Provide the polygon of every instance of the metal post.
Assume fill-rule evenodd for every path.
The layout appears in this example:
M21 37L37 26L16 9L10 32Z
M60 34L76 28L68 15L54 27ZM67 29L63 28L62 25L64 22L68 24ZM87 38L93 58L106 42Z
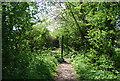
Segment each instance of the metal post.
M63 60L63 51L64 47L63 44L64 36L62 36L61 45L61 57Z

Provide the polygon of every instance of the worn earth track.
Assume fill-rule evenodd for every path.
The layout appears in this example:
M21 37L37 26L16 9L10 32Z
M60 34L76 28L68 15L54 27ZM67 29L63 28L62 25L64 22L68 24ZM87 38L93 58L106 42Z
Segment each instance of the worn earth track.
M69 60L65 58L64 57L64 62L58 65L58 68L56 69L56 73L54 77L54 81L78 81L75 77L76 73L74 69L72 67L72 65L71 65ZM59 49L59 48L55 49L50 52L53 53L53 54L57 52Z
M54 81L78 81L75 77L76 72L75 72L70 63L65 57L64 60L65 62L62 63L58 65L58 67L56 71L56 75L55 76Z

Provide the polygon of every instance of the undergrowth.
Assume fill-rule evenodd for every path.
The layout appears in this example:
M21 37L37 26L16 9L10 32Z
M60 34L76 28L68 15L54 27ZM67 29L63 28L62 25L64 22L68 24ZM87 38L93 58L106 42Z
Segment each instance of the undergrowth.
M40 52L43 54L32 53L32 54L30 53L31 56L25 57L26 56L22 56L24 57L23 61L21 58L20 62L18 62L19 60L14 61L10 62L10 64L9 65L4 67L3 70L4 71L3 74L3 79L38 79L42 81L44 81L42 80L48 81L53 79L53 76L55 72L55 70L57 66L58 62L56 58L49 53L51 52Z
M118 61L119 61L118 57L120 57L119 53L118 55L118 50L115 52L117 52L117 56L116 58L116 53L113 57L117 59L115 60L113 60L109 58L109 57L104 54L103 54L100 56L99 57L94 54L93 54L89 51L81 51L79 52L71 50L73 51L69 53L67 57L69 57L73 66L76 71L77 75L77 78L81 80L81 79L84 80L92 81L93 80L104 80L111 81L109 80L113 81L120 80L120 70L117 68L115 67L119 65Z

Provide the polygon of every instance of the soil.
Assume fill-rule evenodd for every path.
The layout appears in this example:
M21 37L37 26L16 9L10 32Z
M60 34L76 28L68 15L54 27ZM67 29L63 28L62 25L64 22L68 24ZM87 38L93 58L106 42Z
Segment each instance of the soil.
M75 76L76 74L76 73L71 64L70 65L70 61L68 59L64 58L64 60L60 65L59 63L57 70L56 68L56 73L54 77L54 81L78 81ZM59 48L55 49L54 49L50 52L55 53L57 52Z
M64 62L58 65L58 67L56 71L56 75L55 76L54 81L78 81L75 77L76 73L74 69L73 70L71 63L70 65L70 61L65 58L64 57Z

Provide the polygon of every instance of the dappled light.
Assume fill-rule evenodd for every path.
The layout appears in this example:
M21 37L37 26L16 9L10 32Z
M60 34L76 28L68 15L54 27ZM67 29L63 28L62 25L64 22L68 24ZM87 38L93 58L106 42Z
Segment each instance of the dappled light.
M101 80L110 81L120 81L120 2L88 2L51 2L44 0L40 2L1 2L2 6L0 10L2 10L2 73L2 78L6 80L7 79L17 79L28 80L51 81L97 81L95 80L103 81Z

